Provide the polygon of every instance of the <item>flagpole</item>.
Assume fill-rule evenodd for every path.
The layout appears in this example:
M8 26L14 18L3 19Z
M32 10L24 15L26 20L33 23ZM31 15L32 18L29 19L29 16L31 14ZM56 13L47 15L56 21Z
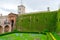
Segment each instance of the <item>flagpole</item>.
M22 0L21 1L21 6L22 4Z

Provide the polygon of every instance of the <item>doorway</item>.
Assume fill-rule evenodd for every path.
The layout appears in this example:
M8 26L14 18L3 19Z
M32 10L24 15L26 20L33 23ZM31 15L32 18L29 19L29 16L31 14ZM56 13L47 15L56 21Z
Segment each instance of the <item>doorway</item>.
M11 20L11 30L13 30L14 22L14 20Z

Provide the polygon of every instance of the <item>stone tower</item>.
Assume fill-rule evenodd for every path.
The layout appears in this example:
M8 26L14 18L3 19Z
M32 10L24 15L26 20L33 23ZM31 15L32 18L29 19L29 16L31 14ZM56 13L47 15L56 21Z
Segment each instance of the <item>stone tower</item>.
M24 14L25 12L25 6L23 5L19 5L18 8L18 13L20 14Z
M24 14L25 12L25 7L22 3L22 0L21 1L21 5L18 5L18 13L20 14Z

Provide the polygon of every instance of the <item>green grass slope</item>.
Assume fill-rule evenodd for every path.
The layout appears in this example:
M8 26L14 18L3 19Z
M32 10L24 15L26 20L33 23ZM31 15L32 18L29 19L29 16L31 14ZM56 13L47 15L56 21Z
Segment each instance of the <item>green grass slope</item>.
M52 33L53 35L56 39L56 40L60 40L60 36L58 35L56 34L58 33Z

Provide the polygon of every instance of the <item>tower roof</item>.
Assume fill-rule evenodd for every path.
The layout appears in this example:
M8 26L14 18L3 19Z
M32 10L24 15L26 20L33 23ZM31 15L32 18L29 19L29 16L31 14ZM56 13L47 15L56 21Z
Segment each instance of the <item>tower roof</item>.
M17 7L26 7L24 5L20 5Z

